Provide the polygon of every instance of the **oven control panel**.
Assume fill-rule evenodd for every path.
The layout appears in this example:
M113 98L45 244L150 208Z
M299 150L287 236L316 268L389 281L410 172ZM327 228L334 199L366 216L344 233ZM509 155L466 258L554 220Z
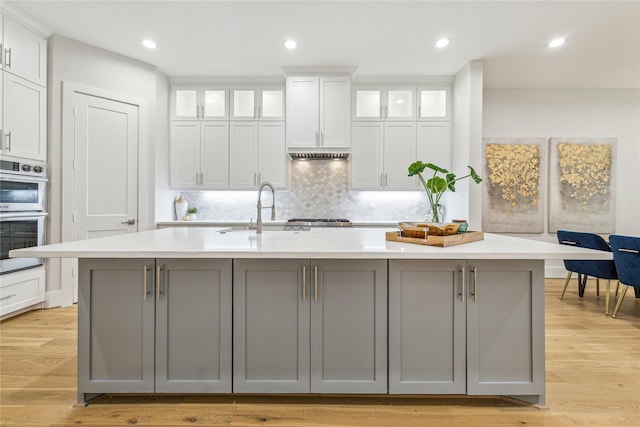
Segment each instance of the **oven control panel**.
M13 161L1 160L0 163L0 172L22 175L33 176L45 177L46 168L44 164L34 163L36 164L25 163Z

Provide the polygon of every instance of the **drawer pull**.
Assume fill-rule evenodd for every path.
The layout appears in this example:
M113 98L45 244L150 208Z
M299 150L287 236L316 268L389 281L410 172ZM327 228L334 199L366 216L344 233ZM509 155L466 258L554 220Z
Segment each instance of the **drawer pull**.
M636 254L640 254L640 250L629 249L623 248L618 248L619 252L623 252Z

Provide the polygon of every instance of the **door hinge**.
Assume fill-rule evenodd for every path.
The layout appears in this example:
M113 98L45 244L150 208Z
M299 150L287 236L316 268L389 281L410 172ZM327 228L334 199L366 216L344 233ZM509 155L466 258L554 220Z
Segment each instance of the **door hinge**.
M76 215L74 212L72 215L72 222L75 223L76 221Z
M75 118L76 115L76 108L74 105L72 113Z

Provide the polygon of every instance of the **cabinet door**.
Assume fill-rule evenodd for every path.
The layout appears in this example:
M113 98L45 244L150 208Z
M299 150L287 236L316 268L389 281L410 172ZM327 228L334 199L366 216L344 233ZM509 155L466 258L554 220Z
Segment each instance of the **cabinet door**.
M4 154L27 159L46 161L46 88L11 74L3 72L3 93L4 99L3 112Z
M260 120L266 120L285 121L285 101L284 90L281 88L266 88L261 91L260 96L261 94L260 104L258 112L258 116Z
M202 107L201 112L201 118L204 120L227 120L229 116L227 97L228 90L223 87L204 87L199 93L199 99L202 99L201 103Z
M412 190L416 188L417 181L415 177L408 177L408 166L412 163L416 161L416 122L388 122L384 124L384 186L386 189L403 190Z
M5 70L13 74L28 80L41 86L46 86L47 82L47 67L46 63L47 57L47 41L8 17L5 16L0 18L4 20L4 43L2 47L3 60L2 63Z
M377 121L382 120L383 108L382 90L378 88L359 88L354 91L355 99L353 105L353 121L363 121L372 120Z
M350 130L351 126L350 113L351 77L324 77L320 79L320 99L319 124L320 134L319 139L320 147L325 148L346 148L350 147Z
M389 392L393 394L464 394L466 390L466 310L461 273L465 267L464 261L448 260L389 260Z
M254 188L259 184L257 167L258 163L258 122L231 122L230 127L229 162L230 179L229 182L231 188Z
M450 90L443 88L420 88L418 91L418 120L449 120L451 107L450 96Z
M538 402L544 404L545 385L544 380L545 369L544 356L544 261L514 261L506 260L494 261L486 260L468 262L467 325L467 393L473 395L517 395L538 396Z
M383 174L382 170L383 164L382 158L383 134L383 123L379 122L353 122L352 129L352 152L350 162L350 168L351 188L354 190L368 190L381 189L383 182Z
M78 328L78 393L137 393L154 391L154 323L155 317L154 284L154 259L79 259Z
M181 121L171 121L170 144L170 184L172 188L183 188L187 189L196 187L199 181L200 143L200 134L201 130L200 123Z
M312 262L313 286L311 308L311 393L387 393L387 260L329 260Z
M210 122L201 122L200 166L201 178L200 185L205 189L223 189L228 188L229 182L229 123L225 121Z
M193 393L231 392L232 322L231 308L232 304L231 260L190 259L162 260L158 259L156 269L156 392Z
M452 163L451 131L449 122L419 122L417 132L417 159L427 163L432 163L446 169L451 170Z
M198 90L196 87L171 87L171 102L172 118L180 120L199 120L201 112Z
M259 124L259 157L258 166L259 182L268 182L278 189L286 189L288 184L288 167L290 163L287 157L285 139L285 126L284 122L268 122Z
M385 120L398 121L415 120L416 115L415 98L415 87L403 87L401 88L391 88L387 89L385 94L386 98L386 104L384 108L384 116Z
M309 341L310 297L308 260L263 260L235 259L234 263L233 296L234 319L233 326L233 390L237 393L309 393Z
M257 111L258 107L257 92L255 89L241 89L232 89L230 94L231 112L231 120L257 120Z
M286 85L286 99L287 107L286 112L287 124L286 128L287 142L287 147L304 148L313 148L319 146L319 130L318 126L319 112L319 81L318 77L288 77Z

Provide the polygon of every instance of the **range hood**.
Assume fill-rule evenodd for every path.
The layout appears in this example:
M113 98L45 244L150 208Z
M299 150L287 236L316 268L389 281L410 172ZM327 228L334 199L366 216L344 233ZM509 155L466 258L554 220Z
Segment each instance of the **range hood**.
M308 150L290 149L288 152L289 157L293 160L340 160L349 158L350 153L349 151L336 149L337 150L318 150L320 149L312 150L314 149Z

